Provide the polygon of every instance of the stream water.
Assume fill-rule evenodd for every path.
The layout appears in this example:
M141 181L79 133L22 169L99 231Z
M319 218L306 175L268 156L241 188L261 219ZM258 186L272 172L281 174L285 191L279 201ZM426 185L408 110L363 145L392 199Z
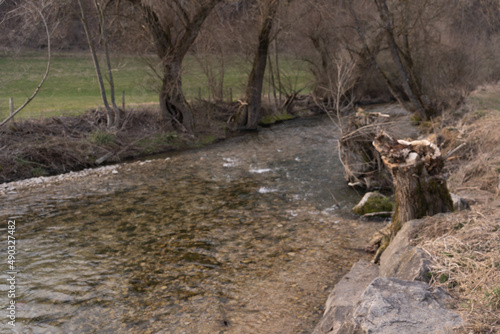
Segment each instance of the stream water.
M357 259L370 257L361 250L380 223L358 221L348 210L361 196L345 185L337 156L335 128L327 118L317 117L282 124L201 149L162 156L153 160L117 165L114 173L86 176L42 186L12 190L3 197L0 212L0 300L1 309L0 328L1 333L309 333L319 319L330 289ZM10 288L7 259L7 221L16 220L15 298L8 297ZM9 325L7 306L12 299L16 303L15 328Z

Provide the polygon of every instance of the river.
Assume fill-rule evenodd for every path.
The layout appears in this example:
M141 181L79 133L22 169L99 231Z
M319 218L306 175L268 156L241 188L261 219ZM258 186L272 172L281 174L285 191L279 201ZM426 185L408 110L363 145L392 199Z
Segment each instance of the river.
M102 173L70 178L37 186L12 188L3 197L0 212L1 253L0 270L0 302L3 314L0 323L1 333L310 333L318 320L329 292L337 280L360 258L370 258L361 249L382 223L360 221L348 211L361 196L345 184L341 165L337 156L336 129L326 117L314 117L281 124L200 149L159 156L154 159L116 165ZM8 219L16 221L15 298L8 298L7 225ZM7 304L14 299L16 307L15 329L8 324Z

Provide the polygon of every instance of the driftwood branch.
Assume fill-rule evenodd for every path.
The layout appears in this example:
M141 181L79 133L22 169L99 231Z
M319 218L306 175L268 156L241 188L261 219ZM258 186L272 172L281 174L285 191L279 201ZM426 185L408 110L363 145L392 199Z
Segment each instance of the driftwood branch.
M363 214L363 217L373 217L385 215L391 215L395 212L391 211L381 211L379 212L374 212Z

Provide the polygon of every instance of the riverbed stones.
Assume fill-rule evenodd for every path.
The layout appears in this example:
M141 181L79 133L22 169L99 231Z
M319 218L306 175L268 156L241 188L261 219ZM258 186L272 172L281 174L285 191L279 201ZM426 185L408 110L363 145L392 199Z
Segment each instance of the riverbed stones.
M100 177L118 174L118 170L122 167L117 165L112 165L95 168L90 168L75 172L72 171L67 173L51 176L43 176L0 184L0 194L2 195L9 194L10 191L26 188L37 187L43 187L61 182L66 182L75 180L90 176Z

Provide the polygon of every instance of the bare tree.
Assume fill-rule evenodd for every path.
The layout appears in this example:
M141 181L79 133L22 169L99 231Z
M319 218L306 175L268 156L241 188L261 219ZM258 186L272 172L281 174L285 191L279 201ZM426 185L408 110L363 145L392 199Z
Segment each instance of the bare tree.
M402 105L404 105L404 97L400 93L396 85L390 77L389 73L383 70L377 59L377 57L380 47L375 50L371 47L369 38L366 31L363 26L361 22L353 4L353 0L348 1L349 10L354 22L354 26L356 31L359 36L361 43L361 49L358 53L362 55L362 57L366 57L375 69L380 75L383 79L387 87L394 98ZM379 36L377 33L377 37Z
M259 2L261 9L261 25L258 37L258 43L253 62L252 68L248 80L245 97L245 101L243 102L233 120L232 127L238 129L256 129L261 107L261 100L264 76L266 69L266 65L268 57L268 52L271 41L271 34L275 18L278 10L279 0L268 0Z
M411 1L375 0L368 2L357 2L349 0L348 4L355 28L362 45L363 52L383 79L392 95L406 108L417 113L422 120L429 119L436 114L437 101L432 101L432 90L436 88L424 80L426 69L432 62L431 57L438 58L446 52L444 47L438 41L445 31L437 25L442 23L444 2L436 1ZM367 26L374 35L382 38L383 48L374 49L367 33ZM372 22L362 21L359 14L368 9L361 5L366 5L373 12L377 13L377 17L371 17ZM441 81L441 85L448 85L446 78ZM391 62L387 63L387 55L391 57Z
M387 37L388 45L405 91L412 103L416 111L423 120L429 119L435 112L429 107L426 108L422 100L423 97L422 90L417 79L414 69L411 51L409 44L408 10L408 0L403 1L403 7L401 11L402 25L402 31L403 43L398 44L392 17L395 13L391 13L386 0L374 0L384 28Z
M193 132L194 121L191 109L184 96L182 89L182 62L197 37L204 22L212 10L221 0L199 0L186 2L181 0L160 1L129 0L140 9L157 54L161 61L163 70L162 83L159 96L160 104L160 117L163 122L170 122L176 127L188 132Z
M107 2L103 0L94 0L94 3L98 17L99 21L100 35L102 39L103 43L106 60L106 64L108 76L108 80L110 88L110 98L112 107L112 111L114 115L114 126L118 127L120 124L122 116L122 111L117 107L115 97L115 89L109 50L108 36L106 24L107 25L105 16L104 11L106 7L111 2L108 0Z
M201 32L193 48L193 53L207 80L207 87L209 91L209 99L212 98L216 102L222 102L224 99L224 80L226 65L226 51L224 48L225 39L227 36L227 31L224 29L226 25L222 21L219 15L211 15L211 17L206 23L205 27Z

